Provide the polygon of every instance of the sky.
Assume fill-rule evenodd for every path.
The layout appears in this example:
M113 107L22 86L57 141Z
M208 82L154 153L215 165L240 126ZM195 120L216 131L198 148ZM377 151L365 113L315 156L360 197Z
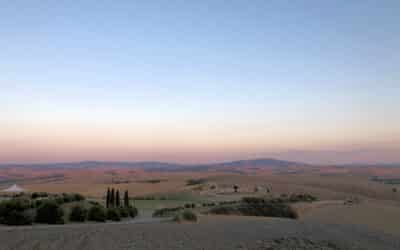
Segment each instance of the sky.
M91 160L115 160L132 161L153 160L192 163L268 157L277 157L314 163L387 162L400 162L400 1L312 1L173 1L0 1L0 163L53 162Z

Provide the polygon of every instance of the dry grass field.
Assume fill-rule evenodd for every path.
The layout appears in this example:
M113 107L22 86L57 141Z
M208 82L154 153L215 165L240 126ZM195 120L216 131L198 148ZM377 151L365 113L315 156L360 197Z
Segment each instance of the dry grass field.
M308 167L288 168L284 170L263 168L259 169L248 167L241 171L217 171L213 170L201 171L147 171L140 169L112 168L74 169L0 169L1 182L0 187L2 189L16 183L30 192L47 192L51 193L78 192L98 201L102 202L107 188L112 187L122 190L128 190L131 196L154 197L154 200L137 200L133 201L141 213L139 219L151 217L152 211L160 208L182 206L189 201L195 203L238 200L246 196L257 196L278 197L282 194L301 193L312 194L318 198L318 202L308 203L298 203L293 206L299 214L298 223L308 225L324 225L328 228L339 228L343 225L350 233L352 226L368 231L375 232L369 235L391 235L396 238L400 236L400 184L386 184L381 181L373 180L373 177L395 179L400 177L400 169L391 167ZM87 232L88 237L78 244L89 244L92 248L90 236L96 237L104 231ZM187 227L210 226L210 220L208 216L202 216L200 223ZM23 247L18 248L13 241L7 244L14 247L2 249L34 249L33 241ZM202 180L202 184L188 185L189 179ZM307 227L299 226L302 234L306 235ZM237 221L232 216L221 220L224 224L231 219ZM188 236L182 232L182 245ZM224 230L225 226L220 225L213 230ZM128 227L128 225L115 226L117 230L123 230L119 227ZM234 192L233 185L238 185L238 192ZM359 240L367 243L365 235ZM263 221L266 219L255 218L250 220ZM69 226L64 226L71 236ZM29 230L17 232L28 234ZM392 188L397 188L399 192L394 192ZM126 230L134 230L132 225ZM250 242L246 237L242 242ZM381 249L369 247L361 249ZM153 247L149 245L148 249L158 249ZM50 247L36 249L55 249ZM215 242L216 246L223 243ZM155 229L160 226L152 225ZM162 228L170 226L161 225ZM232 230L232 235L237 233ZM89 226L89 231L93 229Z

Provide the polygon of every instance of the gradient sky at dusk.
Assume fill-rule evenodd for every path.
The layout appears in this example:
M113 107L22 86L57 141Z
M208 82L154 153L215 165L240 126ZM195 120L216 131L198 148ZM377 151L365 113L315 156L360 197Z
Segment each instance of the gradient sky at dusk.
M322 163L365 162L400 162L400 1L261 1L84 1L3 1L0 5L0 162L41 162L95 160L161 160L179 162L204 162L259 157L276 157Z

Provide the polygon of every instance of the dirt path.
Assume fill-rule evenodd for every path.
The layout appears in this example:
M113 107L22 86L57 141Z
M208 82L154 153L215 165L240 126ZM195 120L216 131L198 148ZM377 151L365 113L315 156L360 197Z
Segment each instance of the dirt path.
M276 249L280 246L293 248L293 244L301 244L305 247L297 249L313 249L306 244L318 245L332 247L327 249L365 249L390 250L400 249L400 240L393 236L372 232L355 226L333 225L329 226L292 220L242 217L205 216L200 218L200 222L194 223L179 224L168 222L101 224L86 224L63 226L29 227L16 228L12 227L0 229L0 250L7 250L111 250L146 249L150 250L163 249L218 249L222 250L235 249L267 249L272 244Z

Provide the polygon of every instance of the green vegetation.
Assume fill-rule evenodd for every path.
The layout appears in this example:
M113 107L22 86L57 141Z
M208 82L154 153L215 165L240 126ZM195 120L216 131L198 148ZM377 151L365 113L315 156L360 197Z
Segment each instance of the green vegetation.
M112 206L108 204L110 207L106 210L99 202L91 200L87 201L84 196L76 193L51 194L42 192L38 192L30 194L26 194L7 200L0 202L0 224L13 225L29 225L34 223L57 224L62 224L68 222L83 222L87 220L103 222L109 219L114 221L118 221L122 218L135 217L138 215L138 209L130 205L128 192L125 190L123 205L121 202L119 190L109 190L106 203L110 202L113 191L114 191L114 202Z
M229 215L233 214L235 215L256 216L279 217L291 218L296 219L298 215L295 210L294 211L290 205L291 203L302 202L312 202L318 199L310 194L295 194L287 195L285 194L278 198L250 197L245 197L240 201L219 202L219 205L211 209L209 212L215 214L224 214Z
M124 193L124 207L129 207L130 206L129 197L129 196L127 189Z
M158 209L154 211L152 216L155 217L172 217L176 215L179 212L185 208L181 207L175 207L173 208L166 208Z
M88 220L92 221L101 222L105 222L107 218L106 210L101 206L94 206L89 209L88 218Z
M119 209L115 208L108 208L107 211L107 219L109 220L116 221L120 221L121 219L120 213Z
M124 208L127 209L128 213L131 218L135 218L138 214L138 209L136 207L132 206L129 206Z
M178 213L173 217L173 221L178 222L188 221L192 222L196 222L197 220L197 215L191 211L190 210L186 210L181 213Z
M120 207L120 199L119 190L116 190L115 203L115 207Z
M196 207L196 204L194 203L188 203L183 206L187 209L194 208Z
M130 217L133 218L137 216L138 214L138 209L130 204L129 195L127 189L124 193L123 201L123 205L121 202L120 193L118 189L116 191L113 187L112 189L108 188L107 191L106 196L107 218L110 220L118 221L122 218Z
M49 195L48 193L44 192L35 192L31 194L31 198L34 199L48 197Z
M64 220L63 218L64 212L58 203L57 203L53 201L49 200L44 202L37 208L36 218L35 216L35 222L41 223L52 224L64 224Z
M88 211L84 206L80 205L76 205L72 207L69 217L69 220L75 222L82 222L86 221L88 215Z
M211 209L210 212L214 214L234 215L255 216L275 217L296 218L298 217L296 212L286 203L278 203L269 202L265 203L241 203L240 205L228 206L219 206Z
M83 195L76 193L63 193L60 195L55 195L52 197L50 198L54 199L55 202L60 205L66 203L74 202L77 201L81 201L85 200L85 197Z
M141 183L157 184L162 182L166 182L169 180L163 179L151 179L147 180L141 180L136 182Z
M33 223L33 219L34 217L32 213L31 204L30 200L19 198L1 202L0 205L0 223L8 225L29 225Z
M268 198L254 197L246 197L242 198L242 202L245 203L255 204L270 203L286 203L307 202L312 202L317 200L317 198L316 197L309 194L293 194L289 195L285 194L283 194L278 198L272 198L266 199Z
M200 178L202 179L190 179L186 181L186 186L198 185L206 183L208 181L205 179Z
M375 176L373 177L371 177L370 180L373 181L378 182L389 185L395 185L400 184L400 178L383 178Z
M205 202L201 204L203 205L201 206L206 207L212 207L216 205L214 202L207 202L209 203Z

